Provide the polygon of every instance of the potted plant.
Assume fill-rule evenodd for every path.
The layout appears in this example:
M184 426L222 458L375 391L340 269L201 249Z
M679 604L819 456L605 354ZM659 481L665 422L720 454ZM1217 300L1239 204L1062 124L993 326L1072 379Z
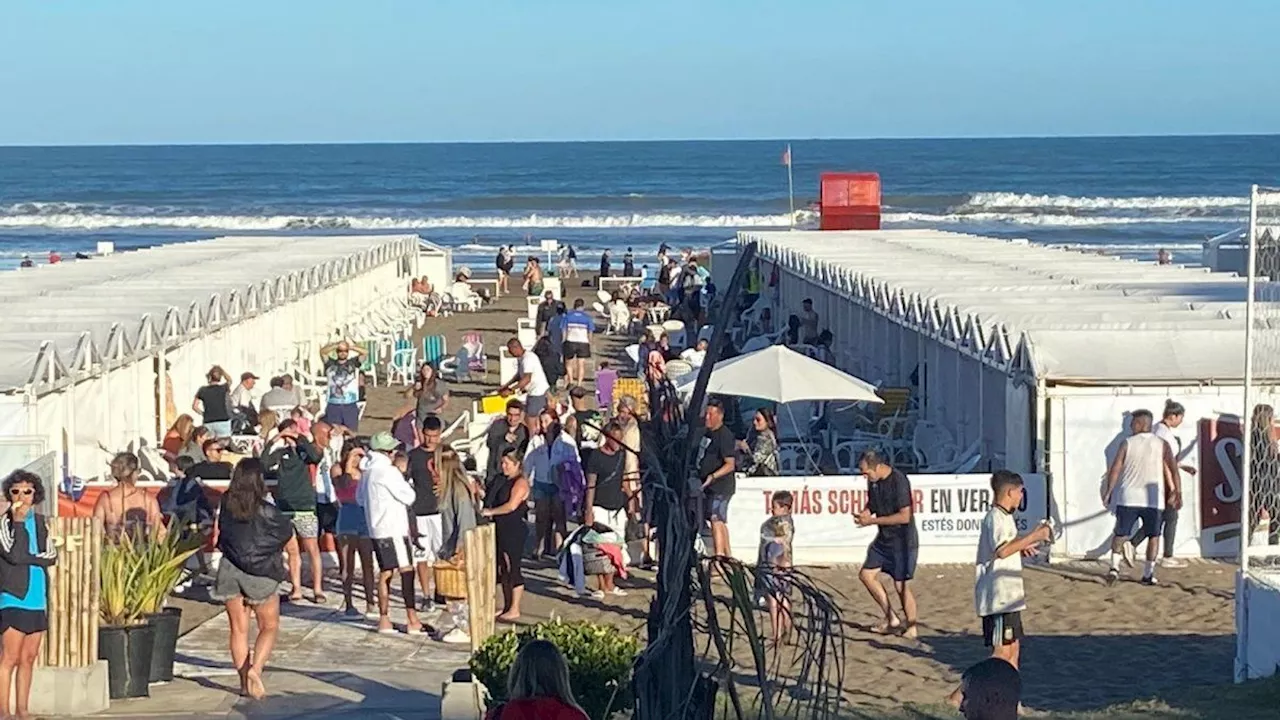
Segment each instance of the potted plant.
M161 536L157 530L141 541L135 541L142 568L138 576L139 585L137 595L140 615L154 626L154 644L148 682L167 682L173 680L173 668L181 620L181 609L166 607L167 601L176 586L186 573L185 563L199 549L203 538L196 532L180 533L171 525L169 535Z
M126 534L118 542L104 543L101 560L99 658L108 661L109 696L113 699L148 696L152 654L155 641L155 627L143 616L138 595L142 583L140 577L144 568L136 542Z
M616 713L626 713L634 707L634 698L631 686L631 671L641 647L638 637L619 632L615 626L584 621L569 622L553 620L516 630L497 634L487 639L470 660L470 667L476 679L485 685L494 704L506 701L508 674L520 647L532 639L550 640L562 651L569 666L570 685L576 699L591 720L607 720Z

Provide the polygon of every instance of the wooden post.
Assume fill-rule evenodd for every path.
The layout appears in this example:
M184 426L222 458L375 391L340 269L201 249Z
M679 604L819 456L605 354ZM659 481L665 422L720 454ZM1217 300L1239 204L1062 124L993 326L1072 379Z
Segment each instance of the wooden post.
M58 551L57 563L48 572L48 603L49 629L46 633L41 663L53 667L85 667L97 662L97 634L99 622L100 562L102 547L102 523L94 518L55 517L49 519L49 536Z
M491 523L468 530L464 538L464 549L466 560L467 594L470 639L472 651L476 651L494 632L495 614L496 561L495 528Z

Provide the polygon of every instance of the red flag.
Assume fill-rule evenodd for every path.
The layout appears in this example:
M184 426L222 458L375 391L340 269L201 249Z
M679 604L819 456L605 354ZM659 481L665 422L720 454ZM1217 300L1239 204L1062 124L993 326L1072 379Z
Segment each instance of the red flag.
M789 145L788 145L781 157L781 164L790 167L792 162L791 157L791 149Z

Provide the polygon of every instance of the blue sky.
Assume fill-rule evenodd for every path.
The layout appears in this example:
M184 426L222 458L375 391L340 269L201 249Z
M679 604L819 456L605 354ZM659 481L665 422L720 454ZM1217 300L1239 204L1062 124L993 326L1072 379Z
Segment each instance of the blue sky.
M704 138L914 137L1113 134L1269 133L1280 131L1274 28L1280 27L1280 3L1255 0L1215 3L1202 0L1005 0L864 2L859 0L499 0L269 0L204 3L149 0L11 0L0 4L0 144L469 141Z

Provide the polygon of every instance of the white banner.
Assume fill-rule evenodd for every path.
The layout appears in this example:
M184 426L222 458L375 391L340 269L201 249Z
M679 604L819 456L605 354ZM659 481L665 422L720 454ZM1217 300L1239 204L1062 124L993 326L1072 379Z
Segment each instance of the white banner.
M796 531L793 543L793 561L798 565L833 564L860 564L865 558L866 548L875 536L877 529L856 527L852 518L866 505L867 481L863 476L816 476L812 477L742 477L737 480L737 491L730 503L728 523L733 556L746 563L756 562L761 525L768 517L772 493L787 490L794 495L793 515ZM982 520L991 506L990 474L965 475L910 475L919 540L919 563L973 563ZM1023 507L1015 514L1020 533L1030 530L1048 516L1044 476L1023 475L1026 485Z

